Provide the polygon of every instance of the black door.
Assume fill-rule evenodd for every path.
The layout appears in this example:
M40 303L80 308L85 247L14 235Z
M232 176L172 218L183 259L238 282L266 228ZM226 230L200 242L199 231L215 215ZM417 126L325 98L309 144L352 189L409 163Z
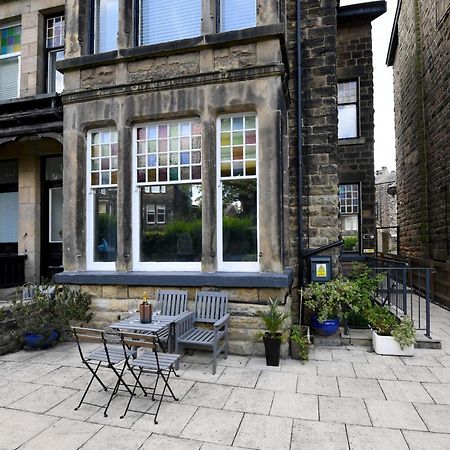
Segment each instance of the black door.
M49 279L56 273L62 271L62 229L63 207L62 170L62 156L46 157L42 159L42 212L41 223L42 227L41 232L41 279Z

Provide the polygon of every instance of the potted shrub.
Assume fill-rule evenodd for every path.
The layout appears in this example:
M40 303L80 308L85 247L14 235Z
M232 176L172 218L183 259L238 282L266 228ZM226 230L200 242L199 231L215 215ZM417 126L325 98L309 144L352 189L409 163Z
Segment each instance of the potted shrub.
M265 350L266 362L267 366L278 366L280 357L280 346L283 338L283 334L286 330L285 325L285 321L289 318L288 314L282 312L278 310L279 302L277 299L273 300L269 299L268 308L258 313L258 315L262 320L267 331L262 334Z
M396 317L388 310L382 306L376 305L369 310L367 315L369 323L372 329L372 339L374 351L378 354L383 355L406 356L413 356L414 352L415 334L413 323L409 317L405 316L400 320Z
M70 290L67 286L57 286L49 284L39 286L34 289L34 294L31 299L15 298L12 303L11 308L12 317L17 325L15 332L19 340L23 342L26 347L33 348L46 348L56 343L60 338L64 338L66 333L70 331L70 321L80 321L85 322L89 321L92 315L89 310L91 300L90 295L80 292Z
M305 326L294 325L291 330L290 340L291 350L291 355L293 359L298 359L302 361L307 361L309 358L309 350L311 345L309 331L309 327Z

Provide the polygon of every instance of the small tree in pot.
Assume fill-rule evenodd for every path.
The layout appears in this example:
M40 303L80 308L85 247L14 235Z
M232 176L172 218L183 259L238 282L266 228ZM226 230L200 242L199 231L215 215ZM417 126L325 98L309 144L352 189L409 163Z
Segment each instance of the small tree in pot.
M269 299L268 308L258 313L258 315L262 320L267 331L262 334L265 350L266 362L267 366L278 366L280 357L280 345L283 338L283 335L286 330L285 322L289 318L289 314L282 312L278 310L279 303L278 299Z

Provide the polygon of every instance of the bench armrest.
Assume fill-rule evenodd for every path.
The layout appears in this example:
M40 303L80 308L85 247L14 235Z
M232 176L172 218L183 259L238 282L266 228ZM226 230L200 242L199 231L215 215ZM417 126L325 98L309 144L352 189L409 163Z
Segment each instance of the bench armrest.
M219 328L227 323L230 317L231 316L227 313L220 319L214 323L214 328Z

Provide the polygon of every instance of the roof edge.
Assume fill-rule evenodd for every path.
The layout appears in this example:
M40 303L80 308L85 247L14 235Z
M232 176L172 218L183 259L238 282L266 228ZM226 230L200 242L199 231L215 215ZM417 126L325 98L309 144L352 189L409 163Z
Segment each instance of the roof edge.
M388 50L386 61L386 66L393 66L395 60L396 52L398 44L398 22L402 4L402 0L398 0L397 5L395 16L392 29L391 34Z
M342 6L338 6L337 12L337 16L338 20L363 19L372 21L383 14L387 11L387 4L385 0L376 1L361 3L353 5Z

